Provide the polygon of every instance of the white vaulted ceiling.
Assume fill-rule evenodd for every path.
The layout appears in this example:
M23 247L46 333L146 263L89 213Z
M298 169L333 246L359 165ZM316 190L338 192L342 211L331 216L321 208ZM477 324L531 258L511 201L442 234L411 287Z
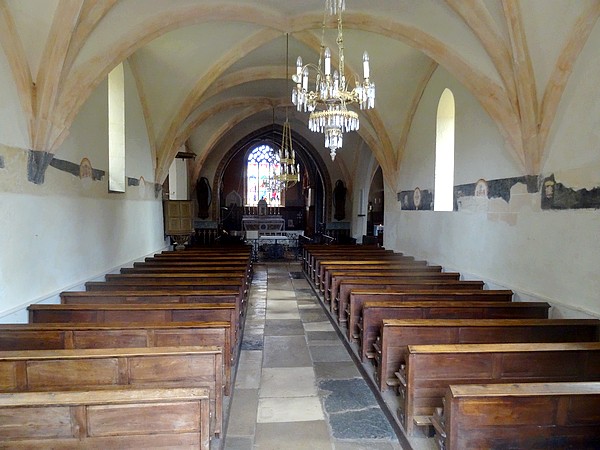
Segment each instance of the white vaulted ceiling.
M126 59L135 76L157 165L156 180L162 182L179 147L187 141L189 149L199 155L197 166L224 141L232 142L272 122L274 107L280 124L290 103L291 80L286 79L286 37L289 33L288 73L294 73L296 56L301 55L305 63L318 61L324 0L0 0L0 40L23 116L14 120L26 125L25 147L56 153L81 107L110 70ZM477 98L505 138L507 149L526 173L536 173L543 158L544 145L569 74L600 13L599 0L348 0L343 20L347 76L362 75L362 51L370 52L372 80L377 84L376 109L360 113L361 127L359 138L374 154L389 180L400 166L410 124L423 89L438 65L444 67ZM320 149L323 136L311 134L306 128L307 115L290 110L291 127ZM338 163L352 173L352 154L343 149ZM325 36L328 45L335 49L335 24L329 20Z

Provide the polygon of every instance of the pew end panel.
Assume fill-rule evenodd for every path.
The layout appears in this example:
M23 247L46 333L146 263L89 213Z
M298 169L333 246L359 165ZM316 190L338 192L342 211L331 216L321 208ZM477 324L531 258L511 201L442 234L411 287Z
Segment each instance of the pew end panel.
M534 383L467 385L451 385L446 391L444 399L444 408L437 410L432 420L436 433L436 442L441 449L454 450L469 448L560 448L595 449L600 441L600 382L559 383Z

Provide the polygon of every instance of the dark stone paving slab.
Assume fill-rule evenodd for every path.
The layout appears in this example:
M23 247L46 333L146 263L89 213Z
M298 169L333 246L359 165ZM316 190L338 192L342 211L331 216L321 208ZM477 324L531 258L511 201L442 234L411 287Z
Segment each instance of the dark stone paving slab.
M290 278L295 279L304 279L305 277L303 272L289 272L289 274Z
M325 410L328 414L332 414L342 412L362 410L370 408L378 408L378 404L369 387L363 379L354 378L346 380L323 380L318 383L320 389L325 394L324 403Z
M256 334L244 333L243 342L242 340L241 350L262 350L264 347L262 334Z
M265 325L264 334L267 336L279 336L300 335L304 335L304 329L303 324L301 320L287 319L281 319L277 320L266 320Z
M334 441L334 449L337 450L401 450L402 448L399 444L397 440L390 441L386 440L372 440L363 439L359 440L338 440Z
M383 413L379 408L372 408L366 410L337 413L329 415L329 422L334 438L339 439L394 439L395 435L387 419Z

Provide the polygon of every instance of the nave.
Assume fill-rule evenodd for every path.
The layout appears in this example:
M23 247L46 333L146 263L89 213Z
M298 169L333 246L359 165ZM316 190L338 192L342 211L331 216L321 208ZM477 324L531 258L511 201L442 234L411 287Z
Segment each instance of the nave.
M313 450L357 450L361 449L388 450L402 449L392 428L329 320L312 288L304 276L300 262L286 262L255 263L246 314L245 327L224 445L226 450L268 449Z

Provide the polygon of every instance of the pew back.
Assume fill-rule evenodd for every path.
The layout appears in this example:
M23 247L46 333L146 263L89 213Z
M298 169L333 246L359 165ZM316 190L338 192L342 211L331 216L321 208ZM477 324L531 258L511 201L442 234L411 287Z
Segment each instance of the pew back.
M224 382L222 349L215 347L161 347L159 348L120 348L77 350L36 350L0 352L0 389L5 392L61 391L70 390L91 390L118 386L154 388L175 387L205 387L209 389L212 420L211 427L216 435L222 432L222 411Z
M0 446L7 448L45 449L52 448L171 448L175 446L181 448L209 450L210 443L209 422L209 394L206 388L178 388L174 389L122 389L107 391L63 392L0 394Z

